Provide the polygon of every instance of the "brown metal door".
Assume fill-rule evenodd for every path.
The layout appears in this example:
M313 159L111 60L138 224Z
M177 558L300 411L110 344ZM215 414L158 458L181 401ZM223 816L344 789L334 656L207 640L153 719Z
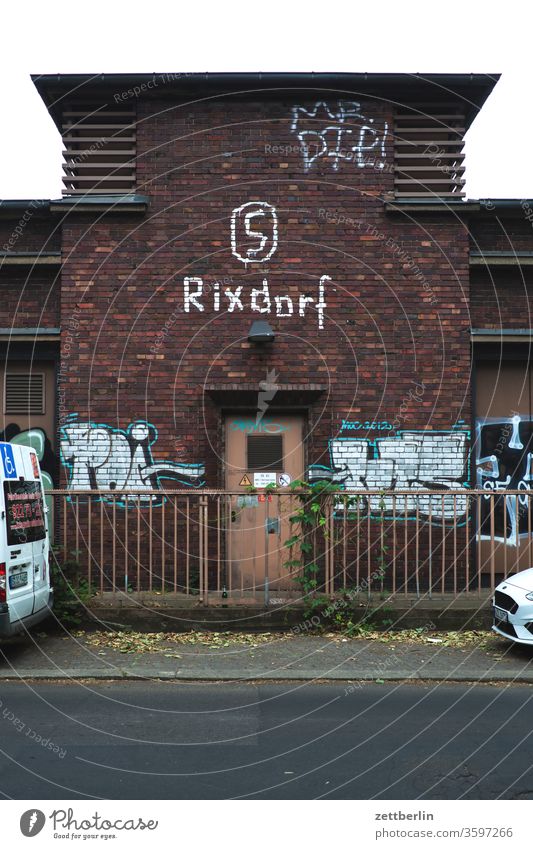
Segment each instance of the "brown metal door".
M257 421L255 413L226 416L226 459L225 478L226 488L236 494L231 496L231 509L227 538L228 588L232 594L264 592L270 602L275 602L277 592L283 592L283 598L291 591L297 592L297 586L284 564L290 559L289 551L285 544L292 532L289 517L296 506L296 498L289 496L289 483L304 477L303 418L296 415L270 415ZM265 488L274 483L282 496L270 492ZM250 492L250 487L254 487L256 492ZM297 557L293 549L292 558Z
M478 363L476 370L476 488L487 490L487 497L482 498L480 520L478 530L478 554L482 571L489 572L496 576L531 567L531 518L529 493L533 486L533 467L532 376L529 362L518 361ZM504 497L507 490L520 490L524 495Z

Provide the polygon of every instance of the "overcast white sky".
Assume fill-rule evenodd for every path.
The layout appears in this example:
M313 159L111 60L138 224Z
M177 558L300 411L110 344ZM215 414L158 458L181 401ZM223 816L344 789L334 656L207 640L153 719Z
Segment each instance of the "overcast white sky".
M22 0L3 5L0 50L2 129L0 136L0 198L45 198L61 196L61 147L59 136L30 80L30 73L278 71L407 72L469 72L502 73L502 78L467 136L467 192L469 197L533 197L533 115L531 41L533 10L530 0L446 0L436 3L402 0L336 0L333 4L308 0L236 0L212 2L93 0L85 4L58 0Z

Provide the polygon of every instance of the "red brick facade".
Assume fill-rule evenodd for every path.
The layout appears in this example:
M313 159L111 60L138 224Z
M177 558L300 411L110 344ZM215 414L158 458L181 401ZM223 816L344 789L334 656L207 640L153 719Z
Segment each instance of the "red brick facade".
M4 326L61 328L62 342L58 357L59 389L58 426L93 423L123 435L134 422L150 422L153 460L205 465L205 485L224 487L223 411L232 408L255 410L262 380L280 385L271 409L306 410L305 466L335 467L333 439L367 440L368 447L367 486L394 487L395 460L377 474L377 438L398 439L398 463L410 461L401 432L424 432L426 455L435 457L433 470L418 471L425 485L443 477L461 486L475 480L467 459L473 427L471 329L532 328L529 310L530 273L528 268L472 264L472 256L495 251L529 251L533 246L533 231L525 205L510 214L487 204L425 206L391 205L395 190L395 97L337 94L325 89L285 90L226 95L211 91L188 100L160 87L128 100L136 115L136 192L148 198L147 210L124 211L107 199L101 206L52 204L49 219L30 221L9 251L57 250L60 238L62 261L60 284L55 282L57 269L5 267ZM256 346L247 339L253 320L266 319L275 333L275 342ZM444 437L465 445L464 468L436 442ZM21 210L0 222L7 242ZM72 458L64 457L63 485L72 484Z
M220 483L212 438L205 430L204 415L213 423L215 412L203 386L258 385L272 369L281 385L318 383L328 388L310 411L315 424L308 446L308 463L327 463L328 439L338 434L343 419L394 422L403 404L402 429L445 429L470 418L468 234L463 222L445 213L416 221L384 210L382 197L393 188L390 168L358 166L341 160L335 171L330 160L320 159L307 174L291 127L293 100L286 98L273 103L216 101L168 109L159 115L153 101L138 104L138 190L151 196L146 216L94 216L71 214L63 225L62 325L65 329L77 304L80 326L68 387L69 408L83 419L108 422L119 428L140 417L155 423L159 431L158 450L171 457L177 444L185 447L191 462L208 462L208 483ZM249 201L265 201L277 210L279 246L269 261L246 266L231 253L231 212ZM262 287L266 278L272 307L267 317L277 337L268 349L253 348L246 339L252 320L260 314L251 310L250 291ZM185 313L184 278L202 278L201 312L193 303ZM392 123L392 113L371 102L363 102L362 111L377 124ZM320 330L316 306L320 278L325 277L324 327ZM276 316L275 296L291 297L293 315ZM232 309L224 290L242 288L240 302ZM315 300L302 318L298 313L301 294ZM423 397L407 404L414 384L424 385ZM383 165L391 164L392 152L389 148ZM217 283L221 308L214 306ZM292 308L283 300L281 313Z

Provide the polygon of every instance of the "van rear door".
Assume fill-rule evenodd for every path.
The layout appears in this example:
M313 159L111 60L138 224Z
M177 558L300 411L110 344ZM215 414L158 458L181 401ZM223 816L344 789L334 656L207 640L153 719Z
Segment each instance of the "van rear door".
M10 621L13 623L32 614L34 601L33 572L33 547L30 533L32 502L34 498L27 490L28 483L25 479L25 467L22 450L19 446L0 442L0 454L2 461L2 486L3 516L0 546L0 561L6 563L6 599L9 607Z
M33 484L31 510L32 525L29 536L31 540L33 556L33 579L34 601L33 613L37 612L48 605L50 592L50 582L48 570L49 562L49 539L47 531L46 502L37 456L33 450L28 447L21 446L21 451L24 463L26 482Z

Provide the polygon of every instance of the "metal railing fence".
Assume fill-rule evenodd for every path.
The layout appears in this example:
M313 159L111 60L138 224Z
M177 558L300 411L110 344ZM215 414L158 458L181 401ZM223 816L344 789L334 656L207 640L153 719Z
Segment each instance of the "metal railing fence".
M179 490L52 490L55 548L60 563L73 564L96 592L156 593L181 595L201 604L241 602L274 603L302 596L302 575L310 563L315 567L316 592L331 595L342 592L405 594L476 593L493 588L505 575L531 566L532 524L532 496L529 490L410 489L381 492L366 490L323 496L320 509L324 521L320 526L298 524L298 511L303 507L298 492L247 493L202 489ZM299 541L291 548L287 543L296 530ZM295 549L299 565L294 565Z

